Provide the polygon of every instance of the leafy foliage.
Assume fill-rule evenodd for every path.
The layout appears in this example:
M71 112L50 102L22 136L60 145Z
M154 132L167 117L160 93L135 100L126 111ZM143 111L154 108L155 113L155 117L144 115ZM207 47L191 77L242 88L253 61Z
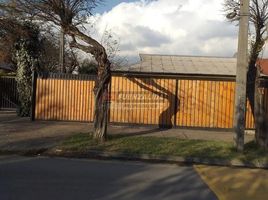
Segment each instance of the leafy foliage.
M35 67L36 63L36 59L34 57L31 53L31 46L29 41L25 40L22 40L17 43L17 48L15 54L15 59L17 63L17 73L16 77L19 100L20 106L19 104L18 114L19 116L24 117L30 116L31 102L31 89L32 91L31 84L32 80L31 77L32 71Z
M94 62L88 59L85 59L82 63L78 70L79 74L97 74L97 64Z

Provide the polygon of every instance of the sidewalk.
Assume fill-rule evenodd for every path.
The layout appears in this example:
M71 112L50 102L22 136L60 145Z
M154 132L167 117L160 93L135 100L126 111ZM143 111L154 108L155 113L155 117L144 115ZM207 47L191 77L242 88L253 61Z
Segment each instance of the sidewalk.
M29 118L18 118L14 112L0 111L0 151L28 151L32 149L42 149L40 150L51 148L58 144L62 140L74 134L93 132L92 124L88 123L70 122L41 121L31 122ZM123 126L116 126L110 125L108 128L108 134L115 135L117 134L131 136L137 135L144 136L167 137L174 137L184 139L217 140L231 142L233 141L233 133L226 131L211 131L201 130L179 129L167 129L167 130L151 127ZM253 134L247 134L245 138L246 142L254 139Z

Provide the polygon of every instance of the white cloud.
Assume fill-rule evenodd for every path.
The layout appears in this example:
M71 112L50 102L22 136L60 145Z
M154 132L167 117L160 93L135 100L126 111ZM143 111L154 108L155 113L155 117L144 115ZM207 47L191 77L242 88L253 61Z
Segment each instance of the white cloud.
M124 56L137 57L139 53L152 53L167 54L190 55L232 56L236 52L237 40L237 31L238 27L226 21L222 11L222 6L223 0L157 0L151 1L141 0L135 2L119 4L110 11L94 17L96 33L94 34L100 39L105 30L112 30L112 32L120 41L120 55Z

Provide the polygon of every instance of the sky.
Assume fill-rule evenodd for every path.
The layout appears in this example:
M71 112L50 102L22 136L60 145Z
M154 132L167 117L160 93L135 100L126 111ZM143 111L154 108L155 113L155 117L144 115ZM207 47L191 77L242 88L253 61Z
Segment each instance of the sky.
M109 32L114 39L118 41L119 56L127 59L131 62L138 61L140 53L154 54L177 55L212 56L231 57L237 52L237 42L238 26L227 21L223 12L223 0L143 0L130 0L126 1L114 0L106 0L104 4L95 9L95 15L89 19L90 24L86 26L87 30L91 34L105 45L105 32Z

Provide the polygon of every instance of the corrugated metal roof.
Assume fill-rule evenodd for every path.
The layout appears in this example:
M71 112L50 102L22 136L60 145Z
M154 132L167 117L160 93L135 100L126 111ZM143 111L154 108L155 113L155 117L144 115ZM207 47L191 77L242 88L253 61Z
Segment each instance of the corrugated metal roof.
M141 61L138 63L127 68L121 69L116 69L119 71L133 72L146 73L151 73L172 74L185 74L208 75L226 75L235 76L236 72L236 58L211 57L186 56L157 55L144 54L140 54Z

